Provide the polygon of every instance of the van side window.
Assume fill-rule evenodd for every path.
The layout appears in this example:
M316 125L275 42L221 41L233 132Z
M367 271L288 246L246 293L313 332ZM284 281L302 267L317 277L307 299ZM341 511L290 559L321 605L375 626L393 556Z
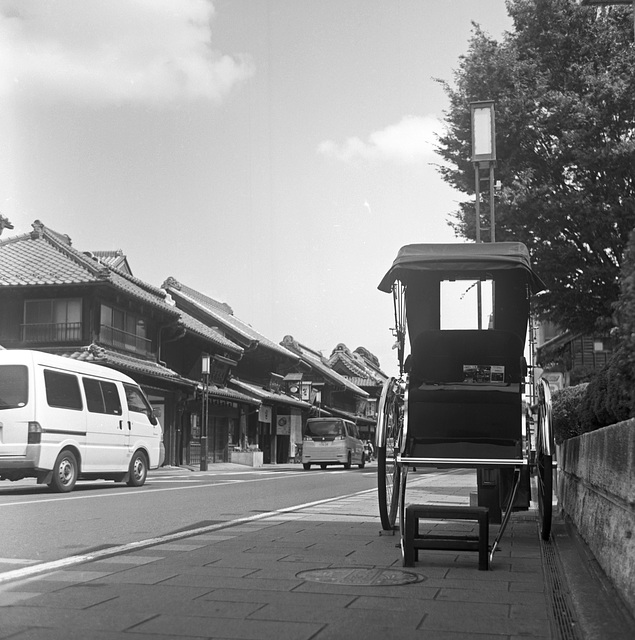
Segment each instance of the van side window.
M140 389L132 385L124 384L128 409L133 412L142 413L150 417L152 409Z
M88 378L83 378L83 384L86 396L88 411L95 413L103 413L113 415L122 415L122 410L120 400L116 385L110 382L100 381Z
M82 410L83 406L77 377L73 375L45 369L44 374L47 401L49 406L77 410Z
M28 371L26 366L20 365L2 365L0 368L0 410L20 407L24 407L28 401Z

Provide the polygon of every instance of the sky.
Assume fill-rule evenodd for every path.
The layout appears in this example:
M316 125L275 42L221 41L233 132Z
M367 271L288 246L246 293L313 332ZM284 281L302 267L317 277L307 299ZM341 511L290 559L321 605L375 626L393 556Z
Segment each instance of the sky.
M392 298L376 288L401 246L416 242L457 242L447 220L464 196L441 181L434 147L448 99L437 79L451 82L476 24L496 39L512 26L502 0L0 0L0 212L14 224L1 238L29 232L35 219L70 238L78 251L122 249L135 276L159 287L169 276L231 306L236 316L276 343L288 335L328 357L337 344L370 349L388 375L397 371Z

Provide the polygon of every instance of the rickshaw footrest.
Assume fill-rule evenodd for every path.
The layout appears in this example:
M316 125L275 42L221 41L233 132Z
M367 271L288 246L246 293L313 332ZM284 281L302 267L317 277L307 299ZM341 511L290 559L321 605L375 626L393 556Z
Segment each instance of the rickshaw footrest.
M416 504L411 504L406 507L405 514L404 566L414 566L420 549L479 551L479 570L489 570L489 511L487 507L468 507ZM479 537L474 536L430 535L426 536L419 533L419 519L475 520L479 522Z

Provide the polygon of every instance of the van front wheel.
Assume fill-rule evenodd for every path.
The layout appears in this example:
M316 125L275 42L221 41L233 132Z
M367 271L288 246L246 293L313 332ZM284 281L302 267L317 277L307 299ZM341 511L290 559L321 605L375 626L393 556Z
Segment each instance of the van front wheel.
M132 486L137 487L141 486L146 482L148 467L145 455L138 450L133 456L130 463L129 472L129 478L127 482L128 486Z
M60 453L57 458L54 466L51 481L47 484L54 492L71 492L75 485L78 477L78 464L75 456L70 450L65 450Z

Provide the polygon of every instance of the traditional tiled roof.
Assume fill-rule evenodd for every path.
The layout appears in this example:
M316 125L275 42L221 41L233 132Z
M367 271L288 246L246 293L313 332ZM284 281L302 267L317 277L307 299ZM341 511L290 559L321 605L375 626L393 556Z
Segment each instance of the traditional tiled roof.
M93 344L74 351L49 349L53 353L74 359L107 366L128 372L131 376L140 375L166 380L188 387L196 386L196 383L181 377L178 373L156 362L109 350L103 347Z
M187 331L196 335L220 347L237 355L243 356L244 349L237 345L227 338L217 329L206 325L180 309L181 316L178 323Z
M337 369L342 373L342 369L347 373L343 374L352 382L360 386L371 386L382 385L388 377L367 357L374 358L367 350L360 348L352 353L344 344L340 343L335 348L328 361L329 365Z
M90 255L81 252L72 247L70 238L51 230L37 220L33 224L33 232L5 239L0 241L0 287L102 283L108 284L145 304L150 305L178 318L178 310L170 304L164 291L140 280L127 273L105 265Z
M127 258L121 249L118 250L104 251L93 251L92 255L102 263L108 266L113 267L128 274L133 275L128 263Z
M292 336L287 335L283 340L282 344L299 355L304 362L332 383L347 390L352 392L356 395L365 398L369 397L368 393L335 371L329 366L328 362L320 353L309 348L295 341Z
M247 324L235 316L230 306L224 303L215 300L179 282L170 276L162 285L176 301L182 300L187 302L203 313L214 324L220 326L242 338L251 345L257 345L268 349L297 362L299 358L296 354L260 334Z

